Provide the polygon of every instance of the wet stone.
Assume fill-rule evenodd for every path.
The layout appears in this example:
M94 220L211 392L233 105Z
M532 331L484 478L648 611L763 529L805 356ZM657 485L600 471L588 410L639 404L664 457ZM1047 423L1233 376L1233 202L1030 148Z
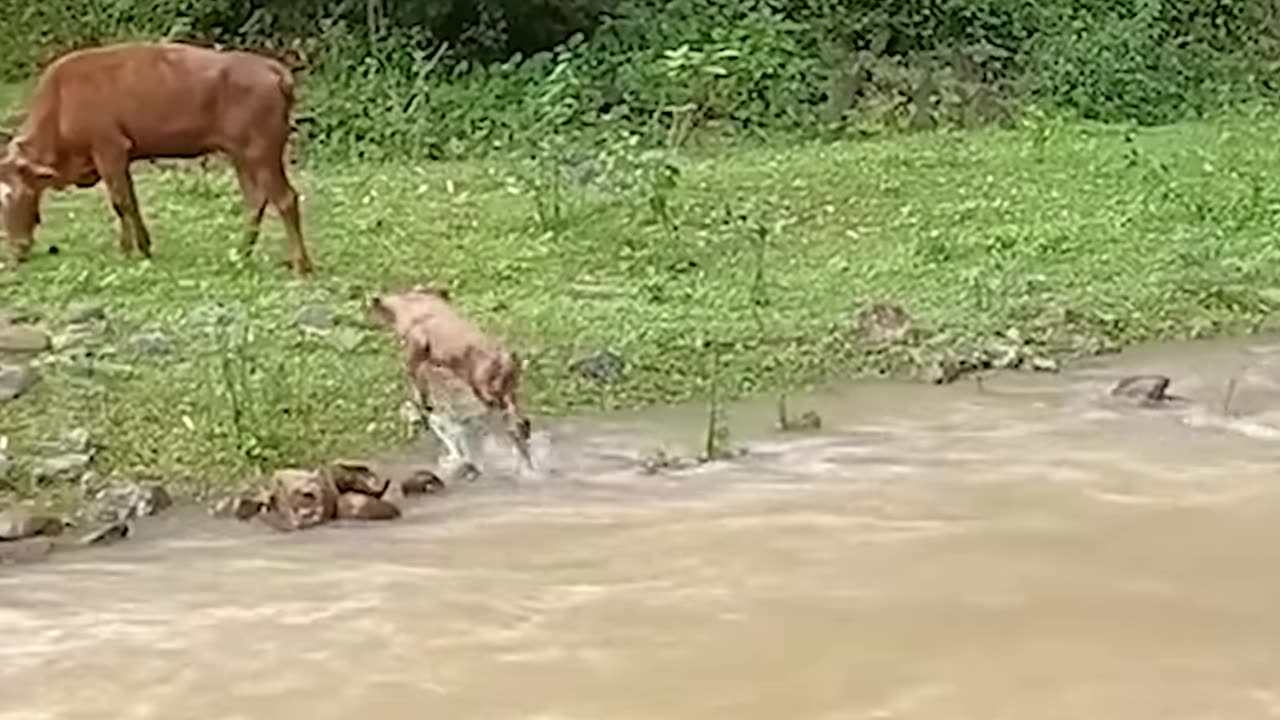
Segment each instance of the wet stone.
M424 469L418 469L411 474L400 483L401 490L405 495L432 494L445 491L445 484L434 472Z

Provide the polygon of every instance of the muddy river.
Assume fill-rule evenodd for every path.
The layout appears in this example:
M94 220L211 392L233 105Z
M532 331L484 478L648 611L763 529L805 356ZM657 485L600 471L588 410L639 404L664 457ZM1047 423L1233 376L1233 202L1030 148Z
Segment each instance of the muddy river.
M518 487L495 475L442 497L413 501L399 522L283 534L181 511L156 518L124 544L67 554L40 565L0 568L0 719L454 718L748 718L1111 719L1280 718L1280 378L1280 346L1274 339L1148 348L1057 375L1011 375L941 387L873 382L792 400L824 416L821 432L782 436L771 431L771 401L732 407L734 437L752 452L733 461L657 475L636 471L634 458L652 446L692 449L703 412L695 407L574 420L538 437L545 479ZM1132 370L1166 373L1195 404L1177 412L1114 407L1100 401L1111 381ZM1239 379L1228 417L1222 415L1225 385Z

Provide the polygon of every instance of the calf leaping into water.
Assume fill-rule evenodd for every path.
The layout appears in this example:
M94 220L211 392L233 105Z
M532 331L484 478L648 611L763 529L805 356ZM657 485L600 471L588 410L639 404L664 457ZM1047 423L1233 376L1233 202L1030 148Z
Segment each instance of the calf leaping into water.
M415 404L431 428L445 445L451 460L473 461L465 429L451 413L438 411L431 399L429 379L433 371L445 370L461 379L487 410L500 412L508 435L517 450L520 469L525 472L533 470L529 444L531 424L520 408L518 398L521 370L519 357L500 342L484 333L455 307L447 289L415 287L410 291L376 296L369 302L368 313L375 323L394 332L404 347L406 371Z

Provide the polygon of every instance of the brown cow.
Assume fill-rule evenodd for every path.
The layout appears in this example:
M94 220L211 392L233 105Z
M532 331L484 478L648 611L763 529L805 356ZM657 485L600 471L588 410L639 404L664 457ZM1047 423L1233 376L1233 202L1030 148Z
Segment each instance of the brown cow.
M151 257L150 238L141 216L129 168L133 160L164 158L191 159L220 151L234 164L249 216L242 252L249 254L256 243L265 206L269 201L281 216L286 231L290 266L296 274L307 274L312 268L303 240L297 196L286 175L283 158L291 127L290 116L294 103L294 81L289 67L276 60L245 52L216 50L178 43L126 43L71 52L52 62L39 78L26 117L0 160L0 213L17 260L25 259L31 249L43 191L75 185L86 189L103 180L120 223L120 249L127 255L135 248L145 257Z
M434 368L445 369L464 382L488 411L500 411L509 437L515 446L524 472L532 469L529 447L531 424L520 408L518 400L521 366L518 355L483 332L459 312L452 302L448 291L440 288L416 287L409 291L372 297L367 312L375 323L392 331L404 345L407 377L419 409L453 456L459 456L468 463L472 460L459 418L445 418L433 408L428 383Z

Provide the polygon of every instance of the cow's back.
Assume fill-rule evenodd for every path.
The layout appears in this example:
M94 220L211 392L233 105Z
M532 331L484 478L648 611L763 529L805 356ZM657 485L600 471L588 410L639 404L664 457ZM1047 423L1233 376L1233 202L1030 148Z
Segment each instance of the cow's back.
M38 122L55 122L61 142L82 147L116 134L129 138L135 157L166 156L188 156L221 149L231 135L242 133L257 120L252 113L261 114L263 104L288 106L292 102L288 68L272 59L241 52L229 52L179 43L127 43L73 51L52 62L42 75L32 99L33 115L40 109Z

